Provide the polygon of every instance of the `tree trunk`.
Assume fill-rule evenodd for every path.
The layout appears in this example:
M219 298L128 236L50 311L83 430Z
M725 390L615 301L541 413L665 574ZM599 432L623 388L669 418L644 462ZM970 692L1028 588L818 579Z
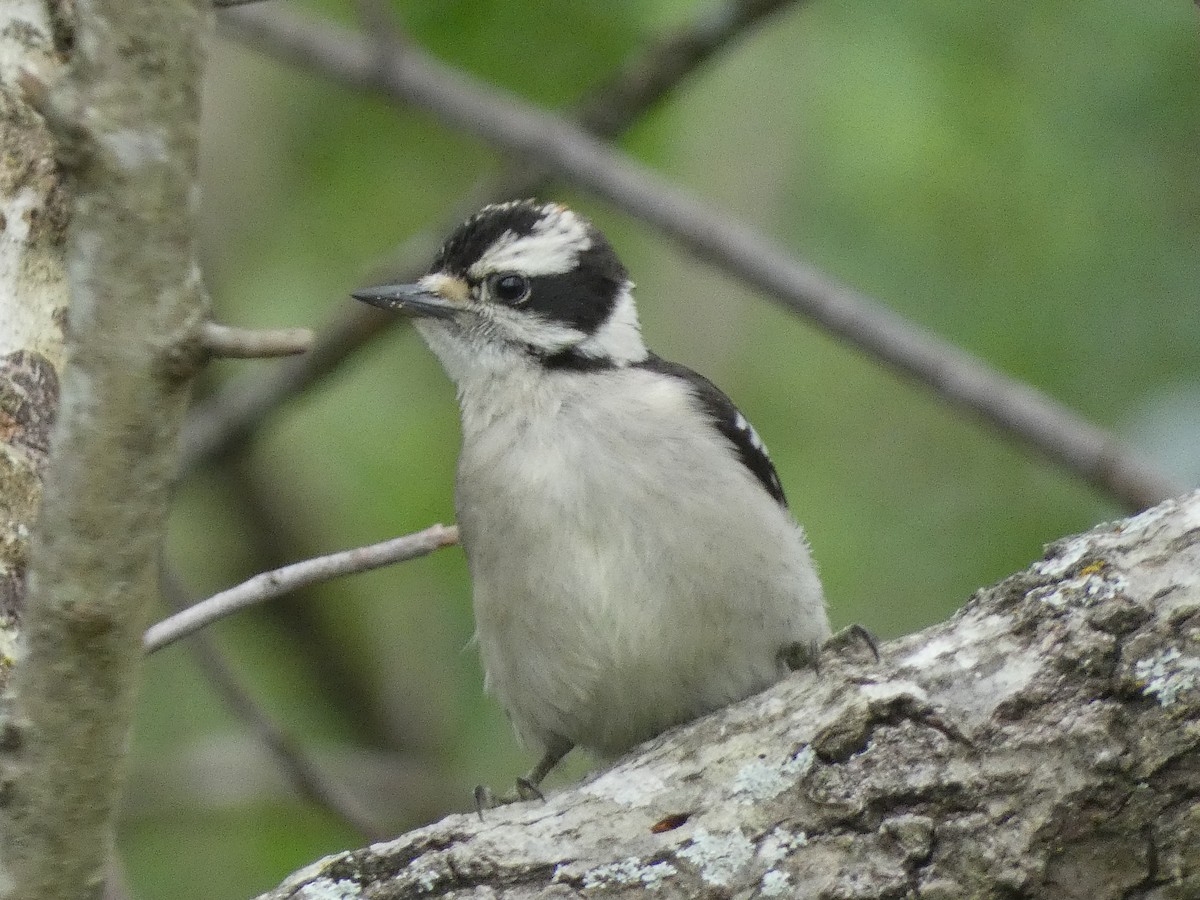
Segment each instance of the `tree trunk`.
M208 3L197 0L86 0L5 0L0 6L0 113L3 117L0 199L4 233L0 245L0 455L2 532L0 673L6 682L0 713L0 897L26 900L90 900L101 894L109 857L142 656L141 634L158 591L158 563L191 380L205 359L198 335L208 312L193 249L202 50L207 38ZM68 271L70 363L62 368Z
M863 642L844 632L822 656L820 671L799 673L758 696L650 741L606 772L539 802L451 817L383 844L326 858L293 876L261 900L317 898L642 896L649 889L661 897L939 898L1200 898L1200 495L1199 491L1126 520L1053 544L1042 561L971 598L950 621L884 645L877 663Z
M5 686L16 656L15 641L24 600L29 541L42 494L42 478L48 455L50 428L58 408L60 380L65 359L64 329L68 292L64 263L65 228L70 216L69 201L55 156L55 143L42 118L29 106L20 85L22 71L33 71L48 79L60 68L56 60L57 45L68 39L49 17L46 3L12 2L0 5L0 691Z

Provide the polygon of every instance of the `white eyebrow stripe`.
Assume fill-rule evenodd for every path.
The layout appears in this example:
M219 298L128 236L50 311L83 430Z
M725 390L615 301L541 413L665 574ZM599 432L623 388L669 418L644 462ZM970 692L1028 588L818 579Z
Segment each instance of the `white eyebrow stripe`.
M579 256L592 247L592 240L587 223L569 210L559 207L547 207L544 215L537 223L530 234L519 236L509 229L468 270L469 276L477 280L490 273L512 270L530 276L562 274L572 270L576 266Z

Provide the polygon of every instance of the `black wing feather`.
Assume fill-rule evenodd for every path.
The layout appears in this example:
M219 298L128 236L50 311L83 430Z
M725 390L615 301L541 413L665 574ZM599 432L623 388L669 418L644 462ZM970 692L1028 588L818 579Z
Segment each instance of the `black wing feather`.
M718 429L733 445L741 461L757 479L776 502L787 509L787 501L779 477L761 441L745 417L728 397L709 380L685 366L671 362L650 353L646 360L635 364L639 367L674 377L686 382Z

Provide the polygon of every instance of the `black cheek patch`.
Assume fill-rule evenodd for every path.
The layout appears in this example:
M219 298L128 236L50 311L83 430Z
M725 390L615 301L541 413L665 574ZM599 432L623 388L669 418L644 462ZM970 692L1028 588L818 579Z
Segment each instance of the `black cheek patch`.
M530 294L517 305L537 312L549 319L577 329L591 335L608 319L627 280L626 272L610 247L602 239L580 254L573 269L565 273L532 277Z

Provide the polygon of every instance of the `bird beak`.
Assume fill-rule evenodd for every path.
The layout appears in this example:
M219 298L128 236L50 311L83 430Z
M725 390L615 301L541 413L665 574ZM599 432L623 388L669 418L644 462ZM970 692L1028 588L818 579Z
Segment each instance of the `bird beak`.
M445 318L453 316L463 308L462 304L466 297L465 286L458 280L441 275L423 277L418 283L379 286L352 292L351 296L358 300L383 309L403 312L415 317L432 318Z

